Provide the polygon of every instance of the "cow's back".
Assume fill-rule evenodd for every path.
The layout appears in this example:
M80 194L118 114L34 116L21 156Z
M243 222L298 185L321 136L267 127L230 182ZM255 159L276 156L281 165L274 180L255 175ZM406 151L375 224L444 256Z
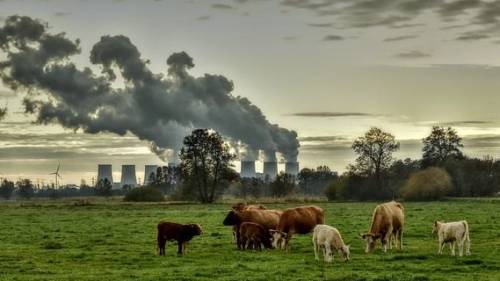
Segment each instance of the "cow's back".
M384 203L377 206L374 210L372 218L372 224L370 228L370 233L377 234L383 232L387 232L391 227L393 230L398 230L403 228L404 222L404 208L400 203L393 201Z
M283 211L278 228L280 231L287 232L292 232L302 234L306 234L312 231L316 225L324 223L324 210L316 206L308 206L306 207L301 207L288 209Z
M251 222L259 224L263 226L268 229L275 229L278 225L280 218L282 212L277 210L259 209L248 209L240 212L242 222Z

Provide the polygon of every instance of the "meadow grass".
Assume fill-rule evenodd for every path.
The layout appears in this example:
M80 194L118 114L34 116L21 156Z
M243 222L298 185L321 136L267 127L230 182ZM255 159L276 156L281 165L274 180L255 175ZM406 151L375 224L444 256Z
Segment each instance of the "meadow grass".
M372 211L377 203L318 203L326 212L326 223L338 227L346 243L351 244L351 261L345 264L337 255L333 264L315 262L310 235L296 235L291 242L291 252L287 253L276 250L254 251L237 251L233 241L231 228L223 226L221 222L229 209L229 204L200 205L196 204L153 204L107 203L100 201L89 204L56 201L19 203L0 203L0 280L241 280L442 280L500 280L500 201L457 201L422 203L405 203L406 215L406 225L403 251L393 250L384 255L379 248L372 254L364 254L364 243L357 235L368 230ZM443 256L437 256L437 238L431 235L431 225L436 218L448 221L465 219L469 221L473 255L461 258L449 256L448 246ZM155 226L162 219L183 223L201 223L205 234L192 240L188 246L186 257L177 257L175 244L167 243L167 257L156 256ZM285 208L300 205L291 203L281 204L265 204L270 208Z

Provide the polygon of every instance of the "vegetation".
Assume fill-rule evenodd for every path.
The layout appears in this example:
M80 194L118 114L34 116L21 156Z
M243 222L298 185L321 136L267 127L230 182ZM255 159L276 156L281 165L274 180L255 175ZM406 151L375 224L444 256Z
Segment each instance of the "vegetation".
M443 168L431 167L418 172L410 176L402 190L402 195L405 200L438 200L450 193L453 188L451 178L447 172Z
M0 197L1 197L7 200L13 195L15 188L14 182L3 179L0 185Z
M364 254L364 242L357 237L358 233L368 230L372 211L377 203L323 203L317 204L326 210L326 223L339 229L346 243L351 244L351 261L345 263L336 257L334 263L330 265L315 261L311 241L311 235L295 235L291 242L291 253L286 253L276 250L265 250L261 252L237 250L233 242L231 227L223 227L221 222L231 204L188 205L124 203L96 198L91 205L76 205L66 199L44 203L34 199L24 204L4 202L0 206L0 242L2 250L0 257L0 280L279 280L340 280L359 281L390 280L395 281L412 280L476 280L495 281L500 279L500 257L494 249L498 249L500 202L480 200L468 201L405 203L407 218L403 251L391 250L384 255L379 248L372 254ZM448 221L464 219L468 220L471 233L472 255L461 258L448 256L448 247L442 257L437 255L437 238L430 235L432 222L437 219ZM166 257L160 257L155 254L155 226L162 219L184 223L201 223L204 233L190 242L187 247L187 256L177 257L175 244L167 242ZM298 204L270 204L265 207L284 209Z
M30 179L22 179L17 182L16 183L18 194L21 198L26 199L31 199L32 196L33 198L34 192L34 187Z
M124 197L124 201L135 202L160 202L165 200L163 193L158 189L153 187L141 187L137 188L134 188L130 190L126 193Z
M96 185L95 190L96 195L101 196L108 197L112 195L112 183L106 178L99 180Z
M463 159L464 155L460 149L463 148L462 139L458 135L456 131L450 127L445 128L437 126L433 126L430 135L423 139L423 145L422 166L426 167L434 165L438 165L451 158L458 159Z

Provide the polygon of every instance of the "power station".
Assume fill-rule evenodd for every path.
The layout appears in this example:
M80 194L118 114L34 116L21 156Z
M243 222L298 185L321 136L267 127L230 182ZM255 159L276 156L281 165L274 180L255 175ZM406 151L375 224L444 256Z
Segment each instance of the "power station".
M111 184L113 184L112 169L112 165L110 164L100 164L98 165L98 169L97 182L99 182L101 180L107 179Z
M120 186L124 186L135 187L137 186L137 182L136 175L135 165L122 165L122 169Z
M156 176L158 166L156 165L145 165L144 180L144 185L147 185L151 183L152 178L155 178Z

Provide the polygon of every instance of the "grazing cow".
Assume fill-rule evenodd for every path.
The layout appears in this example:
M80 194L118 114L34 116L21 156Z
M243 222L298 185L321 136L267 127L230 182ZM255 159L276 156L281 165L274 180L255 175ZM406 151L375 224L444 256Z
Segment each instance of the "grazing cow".
M392 249L392 244L391 240L394 239L397 247L401 250L402 248L402 241L404 221L404 208L399 202L391 201L377 206L373 211L371 227L368 233L361 235L361 238L365 240L367 244L365 252L367 253L371 252L375 248L376 242L379 238L381 241L384 253L387 251L387 243Z
M463 221L445 223L440 221L435 221L433 225L432 233L437 233L439 245L438 246L438 254L442 254L442 251L446 243L450 243L450 247L451 255L455 256L455 244L458 243L459 252L459 256L463 256L464 242L466 247L466 255L470 255L470 246L469 229L467 221L463 220Z
M292 208L284 210L280 218L278 226L275 230L270 230L270 232L273 237L273 247L278 248L278 244L282 250L283 249L288 250L288 244L293 234L306 234L311 232L317 224L324 224L324 211L322 208L315 206L307 206L303 207Z
M202 234L202 230L200 225L196 224L184 224L186 225L171 222L167 222L161 221L157 226L157 240L159 252L160 257L165 255L165 247L167 241L174 241L174 240L178 242L178 249L177 254L181 255L185 254L186 250L186 246L187 242L191 240L195 236Z
M277 210L259 209L245 209L240 211L230 210L223 222L223 225L229 226L233 226L233 231L236 230L236 235L235 235L238 248L239 248L241 244L238 240L240 236L239 233L239 229L240 225L244 222L253 222L261 225L267 229L273 229L277 227L280 217L282 212Z
M336 251L341 254L346 262L349 260L350 250L350 246L345 244L339 232L336 228L329 226L330 225L319 224L314 228L312 241L314 246L315 259L319 261L318 251L322 248L325 262L333 262L333 252Z
M240 244L239 247L241 249L249 249L251 248L257 250L262 250L262 245L268 249L272 249L271 240L271 236L266 228L259 224L251 222L245 222L240 225L239 232L240 236L238 240Z

